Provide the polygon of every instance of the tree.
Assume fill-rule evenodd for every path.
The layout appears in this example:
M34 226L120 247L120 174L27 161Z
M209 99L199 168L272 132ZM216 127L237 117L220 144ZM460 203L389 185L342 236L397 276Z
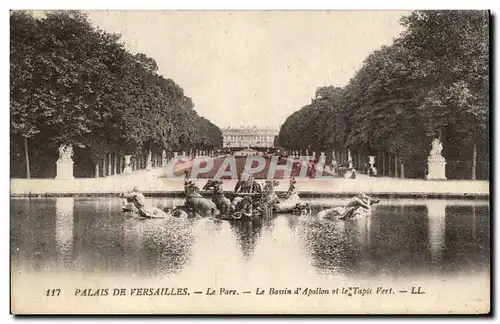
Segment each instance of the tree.
M70 144L84 148L90 153L95 164L99 164L111 152L137 153L143 150L180 149L220 146L221 136L219 128L196 113L193 102L176 83L157 74L158 66L154 59L142 53L132 54L126 51L119 35L107 33L92 26L85 15L77 11L51 11L41 18L35 18L25 12L13 11L11 15L11 135L16 153L19 139L24 139L27 174L29 178L28 139L39 140L44 139L44 149L54 149L63 144Z
M289 116L280 129L279 143L287 148L322 147L349 147L357 150L391 152L403 162L419 160L427 156L432 139L438 135L446 141L445 153L448 157L461 159L464 148L472 146L472 178L475 178L477 143L483 143L482 159L486 159L487 152L489 109L488 95L489 71L488 17L485 11L416 11L400 20L406 30L391 45L385 46L369 55L360 69L342 90L331 86L318 88L315 97L310 104Z
M421 67L418 72L425 80L425 96L420 106L421 111L425 111L427 131L436 135L440 130L446 137L455 134L454 144L462 141L461 145L472 146L472 178L475 178L476 166L476 146L478 142L487 142L489 137L489 28L488 11L417 11L402 19L402 23L407 29L403 36L404 45L421 63Z
M25 12L15 12L10 15L11 32L10 45L10 86L11 106L10 112L11 128L10 127L11 137L16 136L22 137L24 144L26 171L26 177L30 179L30 166L29 159L28 140L40 132L37 126L37 108L33 104L30 96L32 92L31 81L31 73L34 69L33 63L36 56L36 51L34 48L38 40L35 31L37 27L37 22L32 16Z

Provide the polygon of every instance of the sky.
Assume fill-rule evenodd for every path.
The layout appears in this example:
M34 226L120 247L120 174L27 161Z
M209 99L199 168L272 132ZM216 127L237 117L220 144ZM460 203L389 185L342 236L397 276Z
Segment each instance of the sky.
M248 125L252 126L279 128L288 116L310 102L318 86L345 86L371 52L391 43L403 29L399 24L400 17L410 12L399 11L151 11L102 11L88 11L92 23L105 31L120 34L127 49L133 53L141 52L154 59L159 67L158 73L175 81L195 103L196 111L220 127Z

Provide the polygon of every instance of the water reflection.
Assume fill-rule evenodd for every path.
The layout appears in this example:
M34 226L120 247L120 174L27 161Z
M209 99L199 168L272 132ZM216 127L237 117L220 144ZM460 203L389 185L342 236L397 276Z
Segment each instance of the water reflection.
M124 237L125 257L126 267L133 270L133 275L167 274L180 271L184 265L189 259L191 246L193 242L192 228L193 224L193 220L171 218L165 220L161 219L157 220L139 220L136 218L130 218L125 222L124 231Z
M256 245L261 235L262 229L262 222L250 222L244 221L242 222L232 222L230 225L231 229L235 234L242 252L245 259L248 260L252 257Z
M331 220L320 221L315 219L303 222L303 233L302 240L305 249L309 254L315 267L320 271L333 274L341 272L356 275L403 276L428 272L442 273L444 271L473 271L488 268L489 254L489 209L488 205L477 201L450 206L447 200L420 200L407 205L383 203L374 207L371 217L354 219L349 221ZM482 237L478 237L475 233L482 233Z
M430 248L431 257L433 262L437 263L441 260L443 247L444 247L445 241L446 221L445 223L446 215L446 205L447 205L445 200L429 200L427 203L428 227L428 239Z
M417 200L410 201L386 200L374 206L371 216L347 221L316 219L315 214L321 207L315 206L312 215L281 214L256 223L219 221L211 218L185 220L173 218L153 220L140 220L133 215L121 212L121 199L109 198L64 198L50 199L11 199L11 240L13 265L25 265L36 271L53 271L56 267L81 272L95 272L124 273L135 276L155 276L172 275L196 277L201 280L232 276L234 281L250 276L280 280L303 277L306 272L312 275L385 276L408 276L414 274L489 270L489 205L483 201ZM182 202L178 200L155 198L148 201L151 205L171 206ZM323 199L320 204L338 205L343 201Z
M314 219L305 219L302 224L303 228L299 236L302 240L305 249L312 257L313 265L321 272L329 272L333 273L344 272L349 272L353 270L352 263L348 260L356 261L351 259L354 254L353 246L349 232L352 226L348 226L343 222L338 221L334 222L325 222L312 218Z
M61 260L71 262L72 256L73 234L74 201L74 197L61 197L56 200L56 216L55 227L55 237L58 254Z

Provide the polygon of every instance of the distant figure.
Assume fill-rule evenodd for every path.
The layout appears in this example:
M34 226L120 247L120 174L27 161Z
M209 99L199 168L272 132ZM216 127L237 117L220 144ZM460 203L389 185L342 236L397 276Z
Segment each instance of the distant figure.
M307 173L310 178L314 178L316 173L315 164L316 160L310 160L308 164L308 169Z
M234 191L236 193L261 193L261 186L255 181L254 177L250 175L247 181L241 180L241 176L240 179L236 185Z
M347 179L356 179L356 171L352 165L349 165L345 174L344 173L344 178Z
M366 172L368 176L373 177L377 175L377 169L372 165L366 164Z
M296 181L295 178L291 178L289 188L285 196L285 199L289 198L291 196L296 193L295 188L296 188L295 183L296 185Z
M336 160L332 159L331 164L330 162L330 167L332 174L336 174L336 171L338 164Z

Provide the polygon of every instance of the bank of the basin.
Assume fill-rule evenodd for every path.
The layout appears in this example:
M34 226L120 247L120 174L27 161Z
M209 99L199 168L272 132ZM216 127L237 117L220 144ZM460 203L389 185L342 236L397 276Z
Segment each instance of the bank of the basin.
M398 197L474 197L489 198L489 181L456 180L438 181L430 181L415 179L400 179L381 177L373 178L361 177L357 179L345 179L335 178L326 180L298 179L295 187L302 197L313 197L317 196L332 197L356 194L362 192L379 196ZM130 190L135 186L147 195L156 196L177 196L183 193L183 179L170 179L158 177L153 174L145 173L141 175L100 178L86 178L70 180L40 179L10 179L10 196L99 196L114 195ZM223 180L223 187L225 191L233 191L236 184L236 180ZM281 192L288 190L289 181L285 179L280 181L276 191ZM191 179L201 188L206 183L207 179Z

